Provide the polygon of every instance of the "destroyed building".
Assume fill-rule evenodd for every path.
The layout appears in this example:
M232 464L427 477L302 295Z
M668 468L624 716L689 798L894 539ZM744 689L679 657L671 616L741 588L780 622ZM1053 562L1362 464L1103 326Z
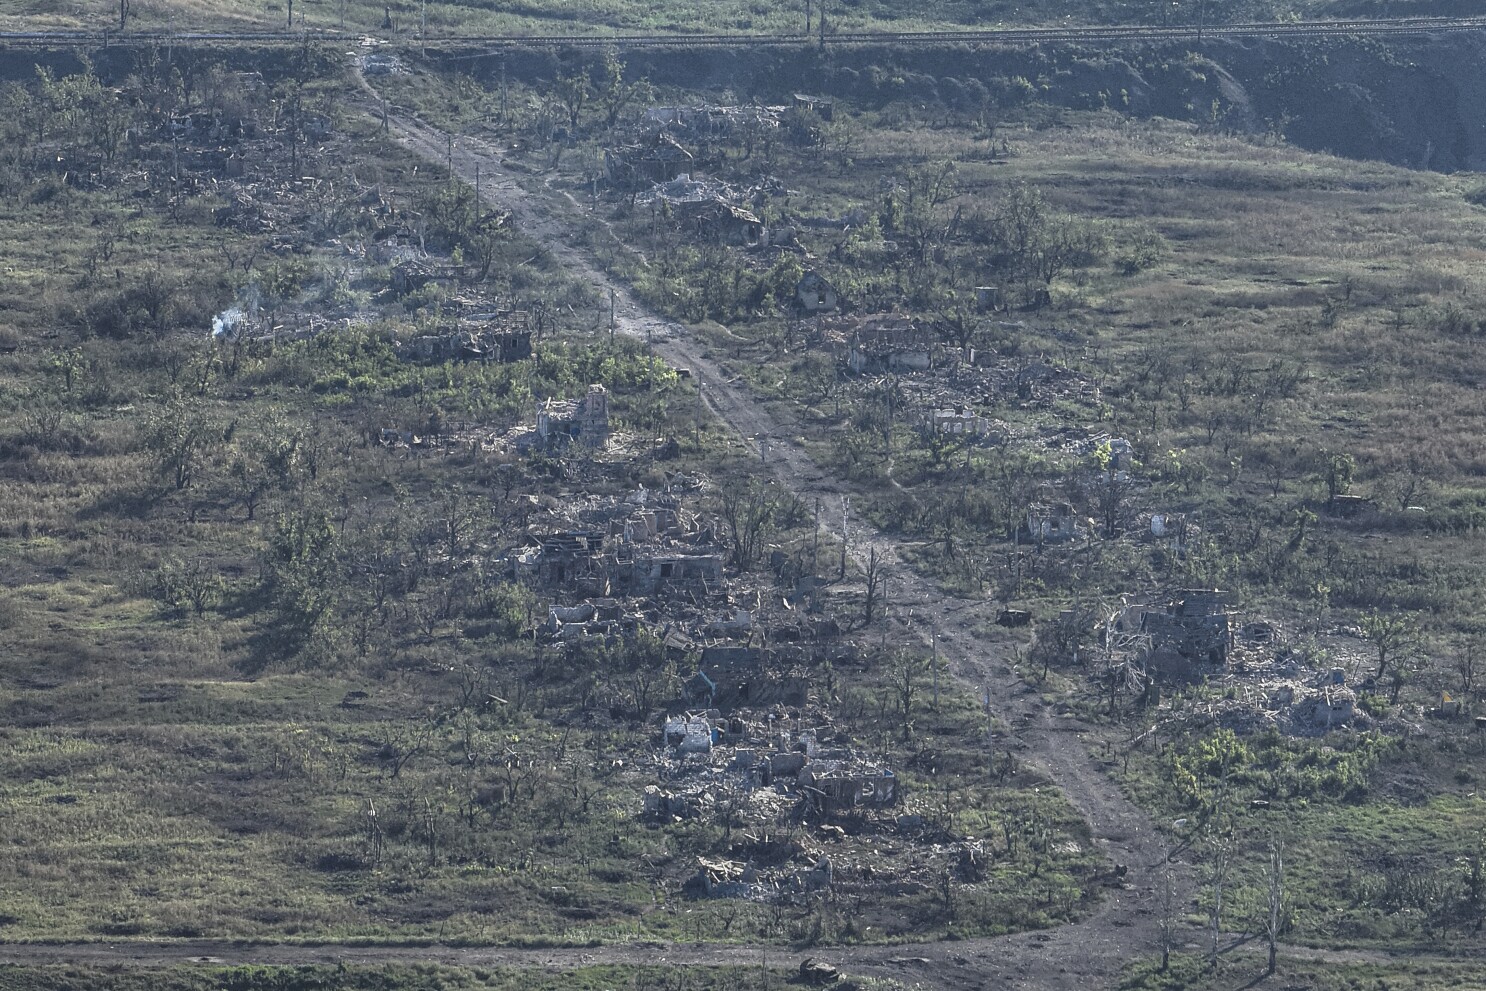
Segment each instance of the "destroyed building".
M612 187L623 190L636 191L657 183L665 183L690 170L693 156L666 132L660 131L635 144L606 150L604 155L605 177Z
M809 683L804 671L783 654L757 647L734 645L714 645L703 649L695 674L683 685L687 698L721 710L729 710L744 706L803 705L807 700Z
M527 537L523 546L510 557L515 577L533 579L539 582L558 585L583 579L590 579L605 572L603 557L604 537L602 531L591 529L574 529L544 534L534 534Z
M1227 593L1220 590L1200 589L1178 591L1164 603L1156 605L1127 605L1117 612L1111 624L1111 633L1127 636L1137 636L1145 639L1142 649L1146 670L1177 677L1190 673L1193 665L1220 665L1225 663L1234 646L1234 618Z
M780 107L699 104L687 106L659 106L646 109L642 119L642 127L663 129L694 138L726 138L748 129L761 130L779 129L780 123L779 116L784 108Z
M466 280L471 273L467 266L421 258L407 258L394 264L391 270L390 288L397 297L405 296L431 284L454 285Z
M933 433L942 435L980 437L990 434L993 429L993 421L962 406L956 406L949 409L936 409L929 412L926 418L927 425Z
M665 591L668 586L687 585L700 585L704 592L709 585L716 586L721 583L723 558L720 553L707 549L675 548L635 550L630 565L630 592L637 595L654 595Z
M793 94L793 106L797 109L802 111L816 114L823 121L829 122L833 120L834 112L834 101L829 98L804 94Z
M607 390L601 385L593 384L582 399L575 401L547 400L537 414L535 439L537 444L546 449L561 449L575 442L588 447L601 447L607 441L609 433L609 410Z
M801 769L797 779L799 788L808 807L822 816L834 816L865 807L882 807L892 805L897 799L897 779L891 770L827 760L810 763Z
M759 244L764 239L765 229L763 223L754 213L740 207L714 200L710 201L690 201L679 204L673 209L682 226L701 240L717 244L735 246L750 246Z
M1029 506L1027 512L1027 528L1033 543L1055 543L1082 539L1088 522L1076 514L1073 506L1065 502L1053 503L1035 503Z
M859 322L847 339L845 364L850 371L857 374L903 373L928 370L933 367L935 343L925 328L909 318L893 315L880 315Z
M532 353L531 343L532 333L528 330L487 329L479 330L462 328L435 335L425 335L414 339L404 353L416 360L427 362L460 361L507 364L530 358Z
M836 288L816 271L807 271L796 284L796 300L799 307L807 313L831 313L838 309L838 298Z

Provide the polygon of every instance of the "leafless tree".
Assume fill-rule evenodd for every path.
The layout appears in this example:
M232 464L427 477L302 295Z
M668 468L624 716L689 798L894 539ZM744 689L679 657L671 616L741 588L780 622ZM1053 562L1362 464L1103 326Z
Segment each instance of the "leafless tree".
M922 672L925 665L923 658L906 651L899 651L894 655L889 671L889 685L900 715L900 725L903 741L907 743L912 737L912 719L921 687Z
M1459 677L1460 692L1464 700L1469 703L1476 689L1477 671L1477 660L1475 654L1476 641L1469 641L1464 646L1454 657L1454 664L1456 672Z
M721 515L728 528L731 548L731 564L743 570L749 570L756 564L777 523L783 504L783 497L777 486L759 479L755 479L746 485L735 485L724 488L721 494Z
M1169 968L1170 954L1175 942L1176 905L1175 886L1171 864L1168 859L1163 868L1159 893L1160 900L1159 905L1160 915L1159 920L1162 954L1160 969L1164 974Z
M880 594L886 591L884 587L887 579L885 559L873 545L869 550L869 554L865 569L865 592L863 612L863 625L868 626L872 623Z
M1211 939L1209 961L1209 968L1216 971L1219 949L1224 901L1228 885L1234 845L1234 835L1231 829L1214 831L1209 840L1209 865L1208 878L1209 896L1208 917Z
M1390 665L1396 665L1405 661L1419 647L1419 630L1409 616L1387 613L1375 609L1362 617L1360 627L1365 637L1372 642L1377 658L1377 666L1374 677L1380 680L1385 676Z
M1271 839L1269 851L1269 861L1266 873L1267 891L1266 914L1263 921L1263 929L1268 945L1267 973L1273 975L1277 968L1277 951L1278 941L1287 924L1288 907L1286 901L1284 868L1282 843L1277 839Z

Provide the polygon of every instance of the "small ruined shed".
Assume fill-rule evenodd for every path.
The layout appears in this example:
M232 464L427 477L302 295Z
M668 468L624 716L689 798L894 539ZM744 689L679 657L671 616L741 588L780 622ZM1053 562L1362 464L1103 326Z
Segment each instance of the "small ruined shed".
M1075 513L1074 507L1066 502L1051 503L1033 503L1027 509L1027 527L1029 535L1034 543L1056 543L1080 539L1085 533L1086 521Z
M804 312L812 314L835 312L838 308L839 302L836 288L817 272L812 270L805 273L796 285L796 303Z
M816 114L823 121L832 121L834 114L834 101L830 98L797 93L793 95L793 106L799 110Z

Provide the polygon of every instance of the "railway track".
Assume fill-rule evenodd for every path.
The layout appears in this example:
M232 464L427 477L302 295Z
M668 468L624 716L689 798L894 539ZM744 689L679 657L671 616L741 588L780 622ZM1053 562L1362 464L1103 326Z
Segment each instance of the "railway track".
M1006 46L1059 43L1107 46L1226 39L1298 39L1365 36L1415 36L1486 31L1486 17L1304 21L1204 25L1106 26L903 32L838 32L824 36L739 34L559 35L457 35L395 38L395 44L497 50L517 47L556 48L723 48L825 46L830 47L936 45L956 44ZM0 47L27 48L193 45L296 45L306 43L361 43L363 34L319 29L300 31L189 32L128 31L124 32L47 31L0 32Z

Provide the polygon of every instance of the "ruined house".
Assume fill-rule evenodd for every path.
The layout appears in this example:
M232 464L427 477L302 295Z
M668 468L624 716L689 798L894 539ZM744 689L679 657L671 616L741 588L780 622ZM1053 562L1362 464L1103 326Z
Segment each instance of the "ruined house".
M633 191L643 189L653 184L668 182L690 170L694 156L663 130L633 145L606 150L604 158L606 179L614 188Z
M804 705L810 684L804 673L775 652L756 647L737 645L714 645L703 649L696 673L684 686L687 698L725 710L743 706Z
M415 359L423 362L466 361L485 363L510 363L531 357L531 332L524 330L483 330L459 329L440 334L420 336L412 341L407 353Z
M401 297L421 289L430 284L453 284L462 281L469 273L465 266L410 258L394 264L391 271L390 287L395 295Z
M666 745L675 749L681 753L706 753L712 749L714 742L714 732L711 718L706 714L687 713L667 718L663 729L663 738Z
M1172 676L1188 674L1194 664L1224 664L1233 648L1235 624L1227 593L1220 590L1196 589L1179 591L1162 605L1128 605L1117 613L1112 626L1113 633L1140 634L1148 638L1146 669Z
M705 548L700 551L689 548L669 547L655 550L646 549L636 550L630 563L630 593L636 595L655 595L675 586L694 585L705 591L707 587L720 585L722 578L722 556Z
M928 370L933 367L934 343L924 328L904 317L880 317L863 321L852 334L847 349L846 365L855 374L904 373Z
M807 806L819 814L829 816L862 808L885 807L893 804L897 798L897 780L892 770L826 760L805 764L798 776L798 786Z
M992 421L962 406L956 406L949 409L932 409L927 416L927 425L933 433L944 435L981 437L989 434L992 429Z
M807 313L832 313L838 308L838 298L836 288L818 273L812 270L805 273L796 285L796 297L798 306Z
M577 579L590 577L602 570L601 554L604 546L604 533L593 529L573 529L553 533L532 535L527 538L523 547L510 557L518 577L524 575L532 577L541 582L560 585Z
M575 442L590 447L600 447L607 441L609 432L609 411L607 390L601 385L593 384L582 399L575 401L547 400L537 414L536 431L536 444L547 449L559 449Z
M745 209L719 201L686 201L674 207L675 215L683 226L702 240L718 244L736 246L749 246L758 244L763 240L765 232L763 223L756 215Z
M1029 506L1027 512L1027 529L1032 540L1037 543L1055 543L1080 539L1084 535L1085 521L1076 514L1072 505L1065 502L1053 503L1035 503Z

